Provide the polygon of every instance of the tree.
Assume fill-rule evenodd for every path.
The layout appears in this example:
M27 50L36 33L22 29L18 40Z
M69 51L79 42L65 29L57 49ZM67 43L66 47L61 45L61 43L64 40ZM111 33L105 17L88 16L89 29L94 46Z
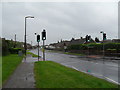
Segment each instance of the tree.
M96 42L100 42L98 38L96 36L95 40Z

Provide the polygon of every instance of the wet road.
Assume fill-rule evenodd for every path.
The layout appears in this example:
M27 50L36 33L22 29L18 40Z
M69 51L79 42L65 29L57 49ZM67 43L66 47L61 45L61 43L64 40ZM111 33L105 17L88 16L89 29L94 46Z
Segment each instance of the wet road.
M50 61L54 61L61 64L66 66L69 67L73 68L80 71L91 74L91 75L96 76L100 78L103 78L109 81L116 83L118 83L118 64L116 60L112 60L112 63L111 61L107 59L106 61L105 59L103 64L103 59L89 58L85 58L78 56L74 55L70 55L54 52L46 51L46 60ZM36 54L38 53L37 49L32 50L30 51ZM42 52L40 50L40 56L42 56Z

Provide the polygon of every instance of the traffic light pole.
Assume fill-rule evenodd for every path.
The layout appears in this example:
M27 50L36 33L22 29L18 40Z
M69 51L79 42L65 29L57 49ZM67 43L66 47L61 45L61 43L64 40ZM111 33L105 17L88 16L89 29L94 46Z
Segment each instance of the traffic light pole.
M38 62L39 60L39 41L38 43Z
M45 52L44 43L44 39L43 41L43 61L45 61Z

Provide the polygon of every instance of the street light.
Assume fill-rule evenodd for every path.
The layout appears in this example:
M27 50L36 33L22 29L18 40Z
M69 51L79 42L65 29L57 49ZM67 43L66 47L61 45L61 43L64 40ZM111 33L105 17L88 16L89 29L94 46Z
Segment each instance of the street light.
M26 22L27 18L35 18L32 16L26 16L25 19L25 31L24 42L25 42L24 44L25 54L25 58L26 56L26 52L27 48L26 41Z
M104 34L103 35L103 42L102 42L103 44L105 39L104 38L104 36L105 32L101 31L100 33ZM103 59L104 57L104 44L103 45Z
M104 69L105 71L104 64L105 66L104 61L104 52L105 54L104 49L104 43L103 45L103 78L105 78L105 74ZM104 34L103 35L103 40L102 42L103 44L105 39L104 38L104 36L105 32L101 31L100 33Z

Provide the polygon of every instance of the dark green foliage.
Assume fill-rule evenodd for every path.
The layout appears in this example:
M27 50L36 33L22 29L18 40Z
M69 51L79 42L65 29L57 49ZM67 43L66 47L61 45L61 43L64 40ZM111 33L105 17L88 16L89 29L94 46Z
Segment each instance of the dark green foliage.
M104 43L105 49L105 50L109 49L113 49L120 50L120 43L106 43L105 45Z
M9 53L16 54L17 54L19 50L20 50L24 51L22 50L23 46L22 48L23 43L22 42L18 42L14 43L16 42L12 40L5 40L3 37L2 42L2 56L8 55ZM14 48L15 47L17 48Z
M67 46L69 47L66 49L71 50L83 50L87 49L87 46L83 44L78 44L76 45Z
M91 44L86 44L87 48L91 48L95 50L102 50L103 48L103 44L97 43L89 43Z
M71 50L88 50L86 49L91 48L95 50L102 50L103 48L103 46L104 44L104 48L105 50L109 49L113 49L120 50L120 43L103 43L105 44L99 43L91 43L89 44L81 44L68 46L68 48L66 49Z
M3 40L2 41L2 56L4 56L8 54L9 54L9 49L8 51L9 47L7 41Z
M13 54L18 54L18 52L22 50L21 48L9 48L10 53Z

